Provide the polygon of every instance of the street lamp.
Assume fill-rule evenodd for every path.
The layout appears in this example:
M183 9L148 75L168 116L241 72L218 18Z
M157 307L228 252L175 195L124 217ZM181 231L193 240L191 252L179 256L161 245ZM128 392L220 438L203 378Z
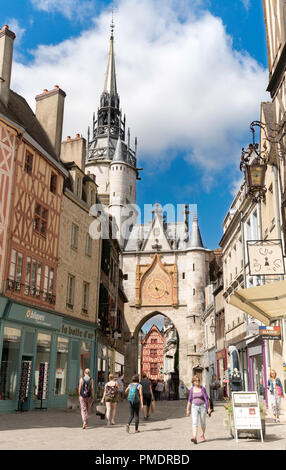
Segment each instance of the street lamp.
M245 151L242 147L242 152L240 166L240 170L244 171L245 179L247 190L247 195L252 198L253 201L257 203L265 199L266 188L265 185L265 176L267 165L265 158L261 154L258 143L255 143L255 131L254 127L257 126L262 127L262 124L258 121L254 121L250 124L250 128L253 136L253 142L249 144L248 148Z

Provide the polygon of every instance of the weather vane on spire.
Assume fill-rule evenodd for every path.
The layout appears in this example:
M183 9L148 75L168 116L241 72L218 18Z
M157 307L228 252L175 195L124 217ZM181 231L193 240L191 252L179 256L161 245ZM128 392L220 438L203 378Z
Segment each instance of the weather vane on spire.
M113 37L114 30L115 26L114 21L114 13L115 9L113 6L112 9L110 11L112 15L112 19L110 27L111 29L111 37Z

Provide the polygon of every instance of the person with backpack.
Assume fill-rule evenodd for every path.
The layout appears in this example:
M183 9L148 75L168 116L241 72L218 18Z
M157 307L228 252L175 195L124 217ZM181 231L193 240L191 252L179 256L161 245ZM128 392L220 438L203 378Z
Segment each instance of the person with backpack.
M90 370L85 368L84 376L80 378L79 383L79 399L81 411L82 420L83 424L83 429L86 429L87 424L91 407L93 402L94 392L94 385L93 380L90 376Z
M130 429L130 425L135 415L135 433L139 433L138 426L139 428L139 420L140 404L143 410L143 399L142 386L139 382L139 376L135 374L132 378L132 381L126 389L125 391L126 395L128 392L128 397L127 399L129 404L130 410L130 415L128 420L128 424L126 426L126 430L129 434Z
M118 397L120 392L120 388L117 382L114 378L114 374L109 374L109 381L105 384L104 391L101 402L103 404L105 399L106 409L106 413L107 425L109 426L110 424L115 425L115 417Z

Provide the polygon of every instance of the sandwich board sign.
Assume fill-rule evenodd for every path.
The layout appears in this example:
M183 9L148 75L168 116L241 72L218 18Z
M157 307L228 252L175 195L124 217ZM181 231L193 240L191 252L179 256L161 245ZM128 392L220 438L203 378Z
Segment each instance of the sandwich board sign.
M236 442L238 442L238 430L260 430L261 440L263 443L263 437L259 404L259 401L257 392L232 392L232 398L233 414L235 434Z

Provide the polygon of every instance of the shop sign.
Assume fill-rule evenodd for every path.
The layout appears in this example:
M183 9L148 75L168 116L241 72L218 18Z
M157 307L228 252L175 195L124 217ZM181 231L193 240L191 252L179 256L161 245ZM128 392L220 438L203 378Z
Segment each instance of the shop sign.
M252 335L254 336L259 334L259 324L253 321L248 324L247 325L247 333L250 337Z
M12 304L11 308L8 315L9 320L15 320L19 322L23 322L28 323L35 326L44 327L52 329L59 330L62 320L61 318L43 311L30 308L26 306L16 305L18 304Z
M281 340L281 331L280 326L272 326L274 327L266 326L260 326L259 329L259 333L262 338L262 339L271 340Z
M263 439L261 421L260 412L258 396L257 392L232 392L233 415L236 441L238 441L238 430L253 430L255 429L260 430L261 438L262 443Z
M91 330L85 329L78 327L73 326L66 324L62 324L61 329L61 333L67 335L77 338L85 340L94 340L95 335L93 331Z
M217 352L217 360L224 359L225 359L225 350L221 350L223 351Z
M255 346L248 348L248 355L250 356L254 356L262 354L262 346L260 345L256 346Z
M284 260L283 256L282 245L281 240L266 240L262 241L258 240L259 241L247 241L248 254L249 262L249 271L251 276L264 275L280 275L285 274Z
M60 368L57 368L56 371L56 379L63 379L64 377L64 370Z

